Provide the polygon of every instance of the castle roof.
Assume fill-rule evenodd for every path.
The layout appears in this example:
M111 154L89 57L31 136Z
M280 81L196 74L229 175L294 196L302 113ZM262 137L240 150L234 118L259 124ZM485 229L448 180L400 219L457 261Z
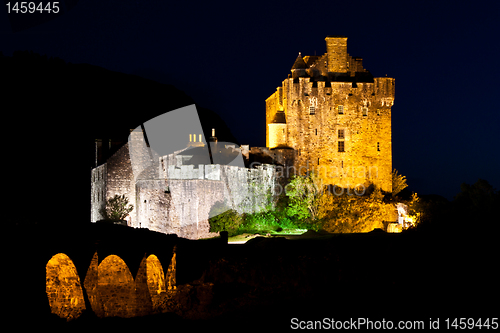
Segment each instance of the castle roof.
M302 57L300 51L298 56L295 62L291 69L291 70L300 69L306 69L307 67L307 66Z
M284 111L280 110L278 111L277 111L274 118L271 123L281 123L286 124L286 119Z
M210 153L207 146L202 147L198 147L185 150L179 153L178 155L182 155L191 156L189 160L183 163L185 165L196 165L203 164L205 165L212 164L210 158ZM212 143L211 146L211 151L214 163L215 164L228 164L238 156L238 152L230 148L226 148L222 143L217 146Z
M312 56L304 56L304 61L306 64L306 66L311 67L318 59L322 57L323 56L319 56L316 55Z

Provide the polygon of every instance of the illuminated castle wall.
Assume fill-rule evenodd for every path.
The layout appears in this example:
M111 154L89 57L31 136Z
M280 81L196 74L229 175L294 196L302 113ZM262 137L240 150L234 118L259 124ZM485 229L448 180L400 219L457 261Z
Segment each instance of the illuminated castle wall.
M176 234L182 238L197 239L217 236L218 233L209 233L210 226L208 221L211 210L216 203L224 202L228 209L233 209L241 213L251 213L266 205L268 198L265 193L275 194L275 168L271 165L260 165L255 168L248 168L231 165L217 164L207 164L192 152L204 152L205 146L200 137L196 136L199 140L192 140L191 134L186 148L169 155L156 157L158 167L144 172L138 177L139 172L135 171L130 159L130 153L149 159L149 154L145 154L143 132L132 132L133 139L122 147L103 164L93 169L91 177L91 221L95 222L104 219L99 210L105 206L106 200L116 195L125 195L134 208L127 218L127 226L145 228L167 234ZM222 148L218 150L238 153L238 148ZM217 150L212 146L212 153Z
M392 191L391 171L392 167L391 108L394 104L395 78L383 77L374 77L363 67L361 58L351 57L347 52L347 37L329 35L326 39L327 53L320 56L298 56L288 76L272 95L266 101L266 146L279 152L283 148L293 148L295 152L294 164L295 170L318 170L326 184L332 184L351 188L359 184L367 185L373 183L388 192Z

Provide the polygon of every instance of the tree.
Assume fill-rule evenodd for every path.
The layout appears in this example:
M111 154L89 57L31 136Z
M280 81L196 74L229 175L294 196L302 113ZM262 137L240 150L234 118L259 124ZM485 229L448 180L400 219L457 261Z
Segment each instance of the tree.
M498 221L498 208L500 205L500 191L496 191L486 180L480 179L477 182L471 185L464 183L461 186L461 192L456 195L452 203L452 214L456 224L460 223L464 229L478 229L477 226L472 226L471 221L481 221L483 222ZM498 229L498 224L494 222L491 226L495 225Z
M402 175L399 175L397 170L395 169L394 168L392 175L392 196L396 196L396 195L408 186L406 182L406 177Z
M424 212L420 199L417 194L418 193L413 193L411 199L408 203L408 214L406 218L406 222L409 224L405 226L405 229L416 227L421 221L422 217L422 214L424 214Z
M379 188L375 188L372 193L361 196L355 195L350 195L346 193L339 196L331 194L328 194L329 201L328 206L330 211L326 213L325 221L323 225L324 230L331 232L340 233L368 232L374 229L383 227L382 221L386 219L392 205L384 202L384 196Z
M499 193L495 191L492 185L489 184L487 180L479 179L476 183L471 185L464 183L461 184L461 192L456 195L454 201L459 204L466 207L471 210L477 211L478 212L494 206L494 203L497 199Z
M231 236L237 233L237 231L243 220L243 216L236 211L230 208L225 201L218 201L212 206L209 214L210 218L209 217L210 232L214 232L227 231L229 236Z
M243 216L236 211L231 209L224 212L213 217L209 218L210 232L216 232L227 231L229 236L233 236L233 235L237 234L239 228L243 220Z
M316 218L319 210L319 198L323 192L319 183L321 179L314 173L305 176L295 175L286 187L286 194L289 198L289 209L290 215L299 215L300 218L308 218L306 217Z
M127 215L133 210L133 205L128 204L128 200L125 195L116 195L112 198L107 199L105 207L101 208L100 212L103 217L107 220L116 221L124 220Z
M285 187L286 195L289 199L289 204L287 208L287 214L290 216L295 216L300 220L304 220L309 219L313 226L319 222L321 215L322 200L325 193L321 179L316 173L312 172L304 176L297 175L292 178L289 184Z

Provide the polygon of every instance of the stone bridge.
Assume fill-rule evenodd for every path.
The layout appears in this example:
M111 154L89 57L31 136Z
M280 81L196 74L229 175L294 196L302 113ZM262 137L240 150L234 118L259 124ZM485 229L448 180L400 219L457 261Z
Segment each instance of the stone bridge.
M106 224L91 224L81 228L57 228L14 233L18 247L14 261L15 271L18 275L13 284L18 283L16 299L16 315L22 318L29 316L45 316L50 312L68 320L77 318L87 311L99 317L118 317L127 318L171 311L176 307L177 248L192 248L193 243L186 247L182 244L192 241L179 238L175 235L167 235L146 230ZM180 275L181 280L188 281L195 279L199 272L188 268L189 264L184 264L187 274ZM189 253L183 258L189 262Z

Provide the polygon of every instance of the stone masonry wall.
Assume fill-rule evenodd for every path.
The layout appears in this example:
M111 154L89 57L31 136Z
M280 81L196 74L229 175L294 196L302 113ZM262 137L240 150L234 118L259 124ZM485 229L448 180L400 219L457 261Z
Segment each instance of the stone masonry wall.
M114 154L110 157L106 163L93 169L92 172L92 195L91 222L95 222L105 218L99 212L100 207L105 207L106 199L119 195L126 195L130 204L134 205L134 209L129 215L129 225L136 226L138 222L133 218L136 216L135 187L133 174L129 154L129 145L125 144Z
M347 52L347 37L339 36L328 36L326 40L327 52L324 56L305 56L304 58L309 68L298 76L298 70L292 70L292 76L284 80L281 86L266 101L266 147L273 148L277 135L268 129L278 110L284 110L286 121L286 136L278 139L286 139L286 146L295 149L294 169L296 173L303 174L308 171L315 170L321 175L324 185L331 184L346 188L373 183L388 192L392 192L392 147L391 108L394 102L395 82L393 78L372 78L368 71L363 68L362 59L349 56Z
M110 158L107 163L92 170L92 197L100 200L92 200L92 223L102 219L97 210L105 204L105 199L113 196L125 194L135 209L129 214L128 221L129 226L146 228L167 234L174 233L181 237L192 239L206 238L216 236L216 233L210 233L208 221L212 207L216 202L225 202L229 207L241 213L254 211L262 208L268 203L269 195L275 192L275 168L267 165L259 166L257 170L225 165L182 165L178 168L174 165L168 165L176 159L169 157L159 158L158 168L163 170L152 171L142 170L139 177L135 179L129 155L130 143L125 145Z
M328 72L347 72L347 37L326 37L327 57Z
M105 203L107 194L107 190L106 186L107 182L107 165L103 164L91 170L91 221L95 222L104 218L99 212L100 208L105 206Z
M306 170L315 169L321 174L327 184L335 184L344 187L372 182L386 191L392 191L391 175L392 169L391 110L393 103L394 78L377 78L374 83L358 83L354 86L349 82L331 82L331 87L325 87L325 82L318 82L315 88L308 78L299 78L299 83L293 83L292 79L288 79L287 106L288 145L298 151L296 162L297 171L301 166ZM315 106L315 113L310 115L310 106ZM339 142L343 142L343 152L339 152ZM344 109L340 114L339 106Z
M122 258L113 254L107 256L99 263L98 253L95 252L85 275L81 275L84 280L84 287L93 312L100 318L107 317L120 317L127 318L146 315L154 313L171 311L166 302L176 288L175 276L176 272L175 248L168 270L164 270L160 261L155 254L145 254L134 277L128 266ZM72 301L63 308L65 312L56 314L70 319L78 316L81 309L85 307L83 297L74 291L75 287L80 287L71 280L64 283L72 288L67 294L69 298L81 297L79 302ZM60 294L62 290L68 289L64 284L59 283L54 289ZM53 312L57 312L61 306L50 304ZM52 297L52 293L47 292L48 298ZM50 270L48 277L54 276ZM78 280L78 275L74 278Z

